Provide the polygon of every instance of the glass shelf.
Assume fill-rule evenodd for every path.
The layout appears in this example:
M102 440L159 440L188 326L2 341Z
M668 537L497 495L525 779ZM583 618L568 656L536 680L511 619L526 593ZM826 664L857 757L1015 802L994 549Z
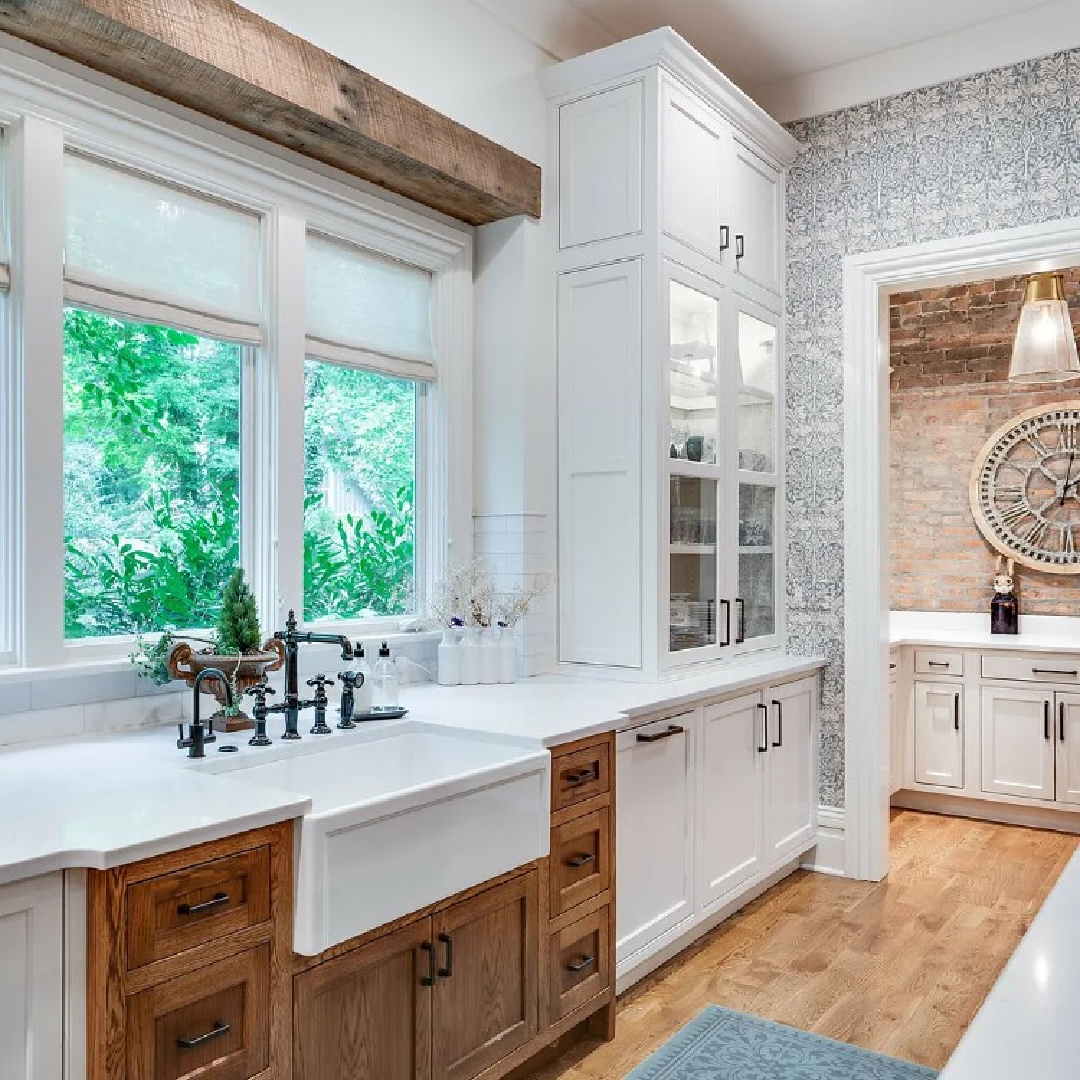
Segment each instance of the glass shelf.
M776 469L776 360L777 330L774 326L742 310L738 319L737 421L738 465L739 470L772 474Z
M687 461L715 464L717 457L717 358L718 306L715 298L672 280L669 295L669 375L670 457Z
M674 653L716 644L716 622L718 575L718 555L716 527L718 483L716 479L673 475L669 480L670 494L669 563L670 599L668 628L669 650Z

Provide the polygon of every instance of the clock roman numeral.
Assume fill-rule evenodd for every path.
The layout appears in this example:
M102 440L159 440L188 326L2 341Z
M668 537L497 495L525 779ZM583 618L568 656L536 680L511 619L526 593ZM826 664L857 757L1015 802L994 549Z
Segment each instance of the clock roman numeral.
M1077 449L1076 440L1076 424L1063 421L1059 423L1059 449L1066 451L1073 452Z
M1024 518L1032 513L1026 502L1019 501L1006 508L997 510L1003 524L1010 527L1014 526Z
M1031 545L1037 547L1041 545L1048 528L1048 523L1044 520L1036 520L1029 531L1025 539Z
M1026 441L1040 458L1044 457L1049 454L1050 450L1048 446L1042 441L1037 432L1033 431L1026 431L1023 436Z

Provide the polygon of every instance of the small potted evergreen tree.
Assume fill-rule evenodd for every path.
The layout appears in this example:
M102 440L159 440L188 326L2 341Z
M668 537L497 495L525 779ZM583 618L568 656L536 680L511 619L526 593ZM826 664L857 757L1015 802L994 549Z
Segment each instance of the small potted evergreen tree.
M253 722L240 708L241 695L249 687L260 681L266 673L280 669L284 662L284 644L272 637L262 645L256 598L245 580L243 568L236 568L223 591L221 608L213 646L197 652L188 641L180 640L171 645L166 662L167 671L171 678L184 680L190 687L201 669L209 667L218 668L228 676L232 685L233 706L226 706L226 690L216 681L207 679L203 686L209 687L222 707L213 717L220 730L230 732L253 727Z

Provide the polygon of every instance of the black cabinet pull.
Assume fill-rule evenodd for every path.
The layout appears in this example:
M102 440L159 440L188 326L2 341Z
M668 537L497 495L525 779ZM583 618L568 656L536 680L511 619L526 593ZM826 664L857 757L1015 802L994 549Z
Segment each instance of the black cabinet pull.
M230 1030L230 1025L224 1021L217 1021L211 1030L201 1035L194 1037L178 1037L176 1041L178 1049L188 1050L196 1048L208 1042L226 1035Z
M444 967L438 969L438 976L444 978L450 978L453 974L453 941L451 935L444 933L439 933L438 938L439 942L445 946L446 954L446 962Z
M731 643L731 606L729 601L725 599L721 599L719 603L724 608L725 618L725 634L724 639L720 644L721 647L728 647Z
M435 986L437 971L436 952L434 944L427 941L421 942L421 949L427 954L428 960L428 975L421 977L420 982L422 986Z
M569 772L565 774L565 779L567 786L574 787L579 786L597 778L594 769L590 767L573 772Z
M565 860L565 865L570 868L579 868L595 861L595 854L583 852L570 857Z
M1064 701L1059 703L1059 739L1063 744L1066 740L1065 730L1066 716L1066 706Z
M954 695L954 730L958 732L960 731L960 694L958 693Z
M685 732L685 728L679 725L672 724L664 731L652 734L636 734L636 742L650 744L670 738Z
M1051 739L1050 726L1050 718L1051 704L1049 700L1045 700L1044 703L1044 738L1047 742Z
M192 905L185 903L178 905L176 911L179 916L191 916L205 914L229 903L229 895L224 892L217 892L211 900Z
M745 642L745 604L743 598L735 598L735 603L737 610L735 644L741 644Z
M1070 677L1075 677L1079 674L1078 670L1046 669L1042 668L1032 667L1032 674L1037 675L1056 675Z
M745 255L745 238L744 234L736 234L735 239L735 254L737 260L741 260Z
M759 703L756 707L763 713L762 744L757 747L757 752L765 754L768 750L768 723L769 715L768 706Z
M730 246L730 227L726 225L721 225L719 231L719 250L722 251L727 250Z
M574 973L578 973L586 969L595 962L595 958L586 954L581 956L578 960L569 962L565 965L567 971Z
M777 720L778 736L776 741L772 742L773 748L780 748L783 744L783 710L781 701L773 699L772 705L776 707L777 713Z

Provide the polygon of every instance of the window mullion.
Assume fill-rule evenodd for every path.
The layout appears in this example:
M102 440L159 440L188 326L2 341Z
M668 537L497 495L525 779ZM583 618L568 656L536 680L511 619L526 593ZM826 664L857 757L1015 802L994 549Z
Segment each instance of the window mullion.
M281 207L268 218L266 230L266 305L269 341L255 369L256 422L252 520L249 566L268 630L280 629L290 608L302 612L303 574L304 428L304 384L305 328L304 281L306 223L303 214Z
M59 124L28 114L14 130L12 143L13 305L19 354L21 418L21 482L19 497L22 527L17 534L21 592L16 604L22 616L17 632L19 660L26 666L43 666L64 662L63 332L64 130Z

